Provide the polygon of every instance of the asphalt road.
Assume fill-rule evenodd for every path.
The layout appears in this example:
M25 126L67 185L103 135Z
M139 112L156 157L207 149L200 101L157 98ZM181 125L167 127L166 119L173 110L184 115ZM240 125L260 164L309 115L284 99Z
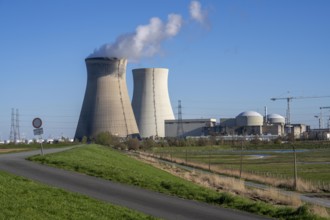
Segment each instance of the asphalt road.
M98 178L46 166L27 161L23 158L40 153L40 151L31 151L9 154L0 154L0 170L21 176L43 183L70 191L82 194L101 200L140 211L147 214L165 219L206 219L210 220L215 219L240 219L244 220L255 219L267 219L267 218L239 211L227 209L199 202L182 199L122 184L116 183ZM62 149L52 149L44 150L44 153L52 153L68 149L67 147Z

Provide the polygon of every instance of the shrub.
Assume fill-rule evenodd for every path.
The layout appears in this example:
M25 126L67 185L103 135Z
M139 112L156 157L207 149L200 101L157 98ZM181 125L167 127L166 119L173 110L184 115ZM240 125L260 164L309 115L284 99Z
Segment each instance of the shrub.
M140 147L140 143L138 139L134 138L132 139L128 139L126 143L128 148L128 150L138 150Z
M114 146L115 149L122 150L127 150L128 147L126 143L122 142L118 143Z
M119 138L116 136L112 135L108 132L102 132L98 134L95 138L95 143L98 144L106 146L114 146L119 144L120 142L119 143Z
M86 144L87 142L87 137L85 136L83 136L82 141L81 139L82 144Z
M205 138L199 138L197 142L197 145L200 146L207 146L209 144L209 140Z
M150 138L143 140L141 148L142 147L144 149L150 149L156 146L156 144L154 140Z

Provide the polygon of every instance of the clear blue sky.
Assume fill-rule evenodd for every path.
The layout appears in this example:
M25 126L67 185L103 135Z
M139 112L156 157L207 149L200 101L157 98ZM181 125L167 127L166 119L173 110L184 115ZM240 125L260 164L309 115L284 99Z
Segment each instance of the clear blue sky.
M9 139L12 107L20 111L20 130L28 139L33 137L32 119L37 116L42 118L44 122L45 138L51 137L55 138L61 135L73 137L80 112L86 85L86 71L84 59L97 48L106 43L112 43L122 34L134 32L137 26L148 24L151 17L158 17L165 22L169 13L181 13L184 23L178 35L163 42L161 52L153 57L147 57L133 63L129 63L127 69L127 82L131 99L133 89L131 69L135 68L150 67L162 67L169 68L169 91L173 109L176 114L178 99L182 100L183 110L183 118L209 118L235 117L242 111L253 110L263 114L264 106L268 107L268 113L277 113L285 116L286 101L271 101L270 97L301 96L319 96L330 95L330 1L326 0L200 0L203 10L207 11L208 21L206 25L200 25L190 19L188 7L191 1L185 0L176 1L160 0L123 0L119 1L97 0L90 1L72 0L68 1L62 0L51 1L39 0L0 0L0 139ZM330 106L330 97L319 99L297 99L292 102L291 117L293 123L305 123L315 128L319 125L314 115L319 114L319 106ZM329 119L329 109L325 113Z

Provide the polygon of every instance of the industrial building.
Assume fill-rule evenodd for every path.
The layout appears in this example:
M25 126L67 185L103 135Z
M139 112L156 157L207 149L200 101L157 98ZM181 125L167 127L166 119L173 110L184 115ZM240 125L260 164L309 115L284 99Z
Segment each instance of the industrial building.
M215 132L220 135L259 135L257 136L265 135L280 136L284 136L288 134L293 134L293 138L300 139L307 130L307 126L303 124L295 124L285 125L285 119L283 116L276 114L270 114L263 116L257 112L253 111L247 111L241 113L235 118L226 118L220 119L220 123L217 127Z
M286 127L288 128L287 134L288 133L292 133L294 138L298 139L302 138L303 134L307 132L308 130L307 128L309 127L304 124L292 124Z
M274 135L283 136L285 135L285 118L282 116L278 114L270 114L265 117L265 123L263 126L263 133L266 134L270 134Z
M321 129L313 129L308 132L308 139L317 140L330 140L330 129L328 128L325 128Z
M88 137L94 137L101 132L109 132L120 137L137 136L139 132L128 93L126 82L126 70L127 60L125 59L110 58L104 57L97 57L95 58L88 58L85 60L87 68L87 84L85 94L79 119L75 135L75 139L81 140L84 136Z
M241 135L261 135L262 133L262 127L264 123L264 119L262 115L257 112L253 111L246 111L241 113L235 118L220 119L220 124L218 130L219 133L224 135L228 135L228 134L232 135L236 134Z
M165 120L172 120L175 118L173 112L169 96L168 87L168 69L162 68L141 68L139 69L133 69L134 90L133 93L132 106L141 137L143 138L154 137L165 137Z
M192 119L170 120L165 120L165 136L168 137L174 137L181 136L179 137L196 136L205 136L210 135L210 134L214 129L216 125L216 119L209 118L211 119ZM182 131L178 134L178 128L182 127Z

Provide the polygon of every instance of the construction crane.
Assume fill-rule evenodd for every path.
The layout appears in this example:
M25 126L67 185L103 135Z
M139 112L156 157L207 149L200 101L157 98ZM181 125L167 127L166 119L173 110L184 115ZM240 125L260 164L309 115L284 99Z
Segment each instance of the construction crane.
M289 125L291 124L290 115L291 110L290 109L290 103L292 100L293 99L301 99L318 98L323 98L330 97L330 96L316 96L302 97L304 96L294 97L290 96L290 97L271 98L272 101L281 100L287 100L287 104L286 117L286 124Z
M323 117L323 113L322 109L330 109L330 106L326 106L324 107L320 107L320 117L319 128L324 128Z

